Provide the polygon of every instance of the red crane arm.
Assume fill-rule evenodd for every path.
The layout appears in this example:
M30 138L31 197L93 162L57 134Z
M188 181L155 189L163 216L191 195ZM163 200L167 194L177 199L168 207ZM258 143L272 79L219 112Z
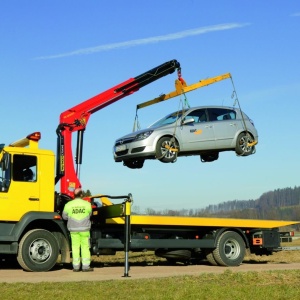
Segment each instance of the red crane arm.
M172 73L177 69L180 73L180 63L176 60L171 60L136 77L127 80L91 98L67 110L60 115L60 122L56 131L58 137L57 140L57 160L55 184L59 181L61 186L60 189L61 194L72 198L75 188L82 187L79 178L79 166L82 162L83 134L91 115L101 109L123 98L132 94L137 91L142 87L167 75ZM75 168L72 150L72 134L76 131L78 132L77 141L77 146L75 159L76 165L76 171Z

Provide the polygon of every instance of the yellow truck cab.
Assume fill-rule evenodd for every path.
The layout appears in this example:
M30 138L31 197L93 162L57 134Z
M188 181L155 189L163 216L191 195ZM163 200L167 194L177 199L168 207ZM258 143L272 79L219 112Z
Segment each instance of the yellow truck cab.
M68 255L63 249L69 250L68 239L68 234L60 215L55 210L55 195L54 186L55 156L52 151L39 149L38 142L41 137L40 132L35 132L22 139L10 144L9 146L0 145L0 203L1 207L0 214L0 254L17 254L18 261L25 270L32 271L42 271L49 270L56 262L58 254L62 251ZM65 261L69 261L68 257ZM28 249L31 254L28 254Z
M28 211L43 212L54 212L54 182L55 156L53 152L48 150L42 150L38 148L38 141L40 138L40 133L35 133L25 138L13 143L6 147L2 147L0 155L1 166L0 189L1 208L0 213L0 220L5 221L19 221Z

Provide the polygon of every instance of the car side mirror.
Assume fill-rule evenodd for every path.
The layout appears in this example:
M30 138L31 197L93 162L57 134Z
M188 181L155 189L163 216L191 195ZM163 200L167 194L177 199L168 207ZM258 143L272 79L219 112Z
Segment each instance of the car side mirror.
M190 124L195 122L194 118L188 118L190 119L185 119L182 121L182 125Z

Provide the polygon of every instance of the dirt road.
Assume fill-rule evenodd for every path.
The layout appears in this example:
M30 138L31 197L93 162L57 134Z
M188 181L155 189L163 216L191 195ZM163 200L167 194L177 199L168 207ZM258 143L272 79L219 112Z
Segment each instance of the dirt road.
M17 267L7 267L0 264L0 282L12 283L19 282L26 282L30 283L43 282L63 282L86 281L117 280L129 280L145 278L156 278L186 275L199 275L202 273L222 273L228 270L235 272L257 271L256 272L271 270L300 270L300 263L260 263L250 264L246 263L238 267L217 267L206 264L194 265L185 265L163 266L157 265L137 266L133 266L129 268L128 277L124 276L125 272L125 268L121 266L113 266L95 267L94 272L84 273L80 272L78 273L73 273L70 267L59 266L52 271L39 273L26 272Z

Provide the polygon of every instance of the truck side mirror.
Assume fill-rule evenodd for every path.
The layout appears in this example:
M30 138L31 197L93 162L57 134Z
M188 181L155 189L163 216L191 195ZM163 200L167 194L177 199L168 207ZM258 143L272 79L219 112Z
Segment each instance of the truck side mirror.
M1 167L3 171L8 169L9 165L9 155L8 153L4 153L0 163L1 163Z

